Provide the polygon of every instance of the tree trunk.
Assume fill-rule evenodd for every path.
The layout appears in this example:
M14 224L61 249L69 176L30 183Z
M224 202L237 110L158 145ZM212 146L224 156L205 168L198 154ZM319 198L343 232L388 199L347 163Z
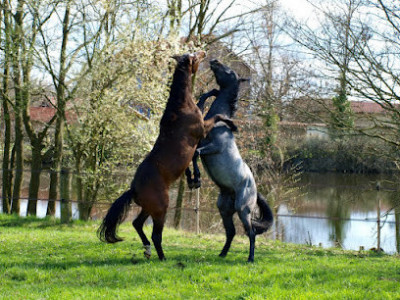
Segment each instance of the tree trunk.
M60 192L61 204L60 208L61 212L61 223L67 223L71 222L72 218L72 213L70 197L70 189L71 183L69 170L64 168L63 168L60 173Z
M93 206L89 201L84 201L86 202L80 202L78 203L79 215L79 219L85 221L89 220L91 211Z
M2 102L4 125L4 146L2 166L2 203L3 213L9 214L11 211L11 186L12 184L11 177L12 179L11 162L10 158L11 154L11 124L10 115L7 96L8 96L9 86L9 64L10 42L10 29L9 18L8 1L3 1L3 10L4 30L5 34L4 41L4 62L2 94Z
M59 108L57 112L57 116L55 132L55 149L53 159L52 168L50 176L49 201L47 211L47 215L54 216L55 214L55 202L57 199L58 192L57 194L58 182L59 177L58 174L60 169L62 157L63 138L64 122L63 115L64 107L59 105Z
M16 168L12 199L12 213L20 214L20 193L23 177L23 167L24 163L23 146L23 125L22 120L23 98L21 76L20 59L21 55L20 50L22 45L23 29L23 12L25 1L23 0L19 0L14 18L15 22L12 34L11 53L12 53L11 62L12 60L13 71L12 75L13 79L15 94L15 126L15 142L14 146L15 152L15 166Z
M20 212L20 193L22 184L23 176L23 162L24 158L23 153L23 145L22 122L20 113L16 109L15 114L15 146L14 144L15 150L15 176L12 197L12 207L11 209L12 213L19 214Z
M80 219L83 220L89 220L91 211L97 195L97 193L94 187L95 186L90 186L86 185L83 199L80 201L79 205Z
M31 175L29 187L29 199L27 211L27 214L35 216L37 215L37 201L39 192L40 180L41 170L42 164L41 145L36 143L32 144L32 154L31 171Z
M81 174L81 158L80 153L75 155L75 170L77 174L76 175L76 194L78 203L79 217L80 220L85 220L85 207L83 204L83 186Z
M55 201L57 198L58 174L61 165L63 148L63 137L65 113L65 83L67 68L66 64L67 48L69 29L70 3L68 2L65 10L63 22L63 28L62 43L60 53L60 60L58 81L57 90L57 116L55 132L55 142L54 146L55 150L53 159L52 170L50 178L49 203L47 211L47 215L55 215Z
M395 226L396 238L395 236L396 242L396 247L397 253L400 253L400 210L398 206L396 209L395 207Z
M10 213L11 205L11 182L10 157L11 151L10 153L11 147L11 125L9 113L7 104L5 99L3 99L4 126L4 147L2 167L2 175L3 173L2 182L2 199L3 213Z

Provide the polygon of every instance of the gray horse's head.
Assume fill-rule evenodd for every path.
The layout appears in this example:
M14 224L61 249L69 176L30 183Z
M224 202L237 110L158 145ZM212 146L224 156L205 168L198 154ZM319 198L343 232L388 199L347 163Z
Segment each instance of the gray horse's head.
M238 86L240 82L240 80L237 74L233 70L219 62L217 59L215 59L210 61L210 66L215 75L217 83L221 88L226 88L232 86Z

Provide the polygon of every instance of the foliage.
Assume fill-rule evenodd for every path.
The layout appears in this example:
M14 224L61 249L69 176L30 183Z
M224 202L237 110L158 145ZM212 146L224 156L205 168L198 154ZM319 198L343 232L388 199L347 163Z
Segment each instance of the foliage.
M331 122L332 130L337 131L344 130L348 131L353 128L354 124L354 120L353 115L350 104L345 93L339 93L338 95L332 98L333 105L334 109L331 113Z
M372 141L365 137L361 136L354 136L350 137L343 137L337 140L319 139L311 139L305 140L299 144L295 143L287 145L287 155L292 158L286 163L289 165L301 163L301 166L304 171L321 172L331 171L355 173L381 173L394 171L396 168L388 153L384 153L385 146L382 142L376 141Z
M43 298L52 299L146 298L167 299L188 298L211 299L308 299L312 298L325 299L337 299L341 298L358 299L370 298L391 299L400 297L398 286L400 279L398 257L364 251L360 252L318 248L301 245L285 244L258 238L255 264L245 263L248 242L246 237L237 237L233 243L232 250L225 259L220 259L217 255L224 242L224 236L206 235L196 236L191 233L166 229L164 241L168 261L160 262L153 256L149 261L144 258L138 236L134 233L133 241L110 245L104 244L97 240L95 233L98 223L79 223L67 226L59 224L51 219L22 218L1 215L0 220L2 228L0 256L0 297L5 300L18 298L33 299ZM121 227L123 236L131 235L133 230L129 223ZM147 226L146 233L151 230Z

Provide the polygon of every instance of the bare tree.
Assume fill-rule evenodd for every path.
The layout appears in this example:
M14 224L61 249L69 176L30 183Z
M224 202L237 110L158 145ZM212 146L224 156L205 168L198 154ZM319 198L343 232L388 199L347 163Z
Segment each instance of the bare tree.
M294 40L309 51L319 61L320 71L327 85L324 85L322 94L326 97L331 97L333 103L329 104L323 104L330 116L330 125L335 131L352 128L354 123L351 108L348 99L350 92L348 80L350 66L354 60L352 53L357 46L364 43L366 35L367 27L359 27L361 11L363 4L363 0L332 0L318 3L309 1L313 4L315 9L322 18L318 20L318 26L305 24L292 24L288 27L288 31ZM329 84L329 81L337 83L334 85Z
M365 36L360 44L357 32L350 31L352 40L355 46L351 51L354 62L349 69L350 77L348 82L357 97L371 101L377 104L384 110L386 117L381 118L370 116L369 120L370 127L358 130L363 134L383 141L393 149L390 155L399 167L400 158L398 154L400 149L400 82L399 78L400 72L400 67L398 63L398 58L400 54L400 45L398 38L400 31L400 18L398 6L394 3L387 1L380 0L376 1L370 1L367 3L370 10L374 11L374 21L379 23L380 27L368 27L369 31L364 31ZM359 24L360 27L367 27L365 24Z
M200 43L211 44L216 41L223 39L235 33L244 29L244 17L253 14L259 10L261 6L251 2L248 9L242 11L243 4L236 0L225 1L223 0L214 1L206 0L191 0L184 2L180 0L167 0L167 11L166 16L169 21L169 34L173 34L177 35L180 33L185 35L187 41L194 40Z
M253 97L256 102L257 110L264 121L264 125L266 132L264 144L265 153L269 152L276 144L278 128L278 123L282 115L282 111L285 98L289 95L295 76L298 60L287 51L288 37L282 28L285 28L285 16L280 9L278 0L267 0L255 19L248 28L246 35L250 45L249 49L250 51L249 60L254 70L256 71L251 81L252 91Z

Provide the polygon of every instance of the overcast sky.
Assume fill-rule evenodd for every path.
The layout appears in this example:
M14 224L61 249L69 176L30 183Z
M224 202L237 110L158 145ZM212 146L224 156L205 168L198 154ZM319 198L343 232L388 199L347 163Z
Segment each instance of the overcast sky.
M312 13L313 7L305 0L280 0L281 5L284 11L286 11L291 14L301 19L305 19L309 18Z

